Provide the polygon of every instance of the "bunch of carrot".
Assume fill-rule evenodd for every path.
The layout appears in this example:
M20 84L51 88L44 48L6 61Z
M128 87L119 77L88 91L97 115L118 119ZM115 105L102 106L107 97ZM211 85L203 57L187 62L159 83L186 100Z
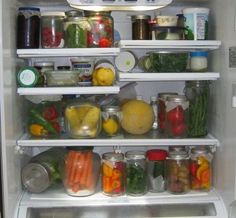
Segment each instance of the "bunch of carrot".
M81 190L88 189L90 190L94 188L94 184L93 165L93 152L91 151L80 151L70 150L67 155L65 159L65 186L70 189L75 193Z

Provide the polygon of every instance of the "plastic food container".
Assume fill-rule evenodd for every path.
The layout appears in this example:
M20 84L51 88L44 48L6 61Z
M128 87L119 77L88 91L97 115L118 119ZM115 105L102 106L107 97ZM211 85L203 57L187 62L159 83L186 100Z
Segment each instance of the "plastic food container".
M158 26L163 26L167 27L165 26L172 27L177 26L178 17L176 16L156 16L156 21Z
M56 70L54 71L48 71L44 74L46 74L46 82L47 86L78 86L79 82L79 73L78 71L62 70Z
M137 59L133 52L129 51L122 51L124 52L120 52L118 56L115 59L115 64L116 68L122 72L128 72L132 70L136 65L137 63Z
M206 72L208 67L208 62L207 58L208 56L208 52L203 52L199 51L197 52L190 52L190 70L194 72Z
M79 102L75 103L72 103L67 106L65 110L65 116L66 130L68 135L73 138L94 138L100 133L101 127L101 111L99 107L90 102Z
M182 27L173 26L175 27L169 27L159 26L155 25L154 27L153 25L153 29L155 33L155 39L158 40L184 40L185 38L185 34L184 30L186 30Z
M65 189L68 194L72 196L86 196L94 194L95 192L100 173L100 156L92 151L94 147L67 147L68 151L66 155L64 160L64 164L63 181Z

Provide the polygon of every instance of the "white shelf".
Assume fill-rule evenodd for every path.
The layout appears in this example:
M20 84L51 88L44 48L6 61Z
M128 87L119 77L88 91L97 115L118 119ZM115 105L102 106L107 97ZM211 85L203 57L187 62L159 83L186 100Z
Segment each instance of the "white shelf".
M119 81L123 81L121 82L128 81L177 81L196 80L217 80L219 77L220 79L220 73L216 72L212 72L196 73L192 72L176 73L127 73L119 72Z
M62 48L60 49L18 49L17 52L18 57L24 58L43 57L68 57L87 56L115 56L119 54L120 50L120 48L77 48L79 49L73 48Z
M175 139L159 138L158 134L152 133L147 134L139 136L140 135L125 135L127 136L121 135L116 137L106 138L102 138L102 137L94 139L72 139L68 138L52 139L32 139L28 134L24 134L17 142L17 146L26 146L30 147L39 146L47 146L45 147L52 146L81 146L81 145L86 146L109 146L107 147L114 146L173 146L177 145L194 146L203 145L216 146L220 146L220 142L210 134L203 138L195 138Z
M214 50L219 48L221 44L221 41L211 40L121 40L119 43L119 47L122 48L140 48L159 49L179 50L185 51L198 50Z
M17 89L17 93L20 95L45 95L72 94L118 94L120 90L120 87L118 86L92 86L90 87L41 87L23 88L19 88Z

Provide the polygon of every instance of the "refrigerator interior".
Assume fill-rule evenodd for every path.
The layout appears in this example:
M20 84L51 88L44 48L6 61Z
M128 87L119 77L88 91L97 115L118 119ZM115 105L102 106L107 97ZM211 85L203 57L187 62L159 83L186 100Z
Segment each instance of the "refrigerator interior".
M2 164L3 202L3 208L4 217L11 218L18 216L19 203L21 204L22 210L26 217L52 217L53 212L63 210L63 213L68 214L61 217L71 217L73 213L84 213L79 217L91 217L90 213L94 213L94 210L102 214L107 213L99 217L109 217L108 212L115 211L118 215L113 217L121 217L117 211L121 208L126 208L125 205L117 205L109 207L109 209L101 207L84 207L78 212L76 199L72 210L61 209L60 202L66 203L66 199L55 198L55 204L60 205L55 209L42 209L35 208L28 210L24 207L24 203L29 204L26 193L22 199L21 170L22 166L28 161L31 156L46 148L26 147L17 146L16 142L23 134L25 118L24 115L24 97L17 94L15 74L21 65L25 65L23 59L17 58L16 53L15 41L16 33L16 12L18 7L24 5L39 5L43 8L53 7L55 9L69 9L68 5L62 1L57 4L53 1L44 2L23 0L19 1L13 0L1 0L0 46L0 92L1 106ZM236 121L235 110L232 106L233 84L236 76L233 68L229 68L229 47L235 46L235 14L236 2L232 0L227 0L223 1L217 0L201 1L196 3L186 0L173 2L173 6L171 5L158 11L164 14L180 12L181 8L188 6L206 6L211 8L210 17L211 23L210 28L211 39L222 40L222 45L219 49L212 52L210 65L212 69L220 73L220 79L213 81L211 86L212 96L212 104L211 113L210 131L220 142L220 147L216 148L214 163L214 186L223 199L227 208L231 202L235 199L235 172L236 168L235 163L235 131L234 124ZM138 82L134 89L133 93L143 96L145 100L149 101L150 96L161 91L176 91L182 94L184 83L182 80L177 82ZM115 27L120 33L122 39L131 39L130 19L126 18L135 13L134 12L126 13L115 12L113 14L115 22ZM193 214L208 216L214 215L215 211L212 202L204 202L210 207L196 207L192 210L192 205L187 205L190 211L194 211L186 216L196 216ZM145 209L141 210L147 216L153 217L159 215L159 217L164 217L167 209L165 205L159 207L157 214L152 214L157 207L150 205L142 205ZM176 198L170 198L172 203L171 211L182 211L183 204L175 206ZM100 152L110 150L106 147L99 147ZM43 207L43 201L37 200L38 207ZM121 147L123 152L130 147ZM137 209L134 204L131 209L136 211ZM128 215L131 211L124 209ZM161 202L152 202L154 205ZM154 12L147 12L152 15ZM148 85L149 89L145 89Z

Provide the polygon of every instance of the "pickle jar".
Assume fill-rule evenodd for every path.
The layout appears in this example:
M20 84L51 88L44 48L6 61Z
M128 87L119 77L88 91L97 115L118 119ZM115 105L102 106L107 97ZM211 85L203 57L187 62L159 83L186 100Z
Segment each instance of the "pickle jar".
M119 106L106 106L102 107L102 128L104 133L109 136L114 136L119 135L121 127L121 110Z
M64 40L64 26L63 28L65 14L64 12L50 11L46 11L41 13L41 47L44 48L63 48L65 43Z
M172 138L183 138L187 137L188 131L188 114L189 102L186 97L187 96L181 95L175 95L167 97L166 106L166 113L165 111L166 126L165 130L167 137Z
M83 146L79 147L67 147L67 153L64 158L63 177L63 183L66 191L69 195L74 196L86 196L91 195L95 193L96 188L100 173L100 168L101 162L100 157L97 153L93 152L93 147L87 146L88 147Z
M191 159L190 162L190 167L191 189L194 190L199 190L208 191L211 189L212 183L212 163L213 155L209 147L205 146L200 146L202 147L195 147L191 149L191 153L190 155Z
M88 47L112 47L114 42L114 23L112 15L111 17L111 12L107 11L94 12L92 11L88 11L84 13L87 18L91 28L88 34Z
M166 171L167 187L167 191L174 194L182 194L187 193L190 189L190 182L189 161L189 156L187 152L183 151L172 151L174 152L169 152L166 162Z
M210 88L209 85L209 81L187 81L185 85L185 87L184 91L186 96L189 101L189 110L188 135L191 137L199 137L206 136L208 133L208 106Z
M148 163L147 161L148 167L148 190L151 192L161 192L165 191L166 187L165 171L165 164L167 155L167 151L166 150L154 149L152 150L148 150L147 153L147 157Z
M147 191L147 170L146 153L143 151L128 151L125 153L126 165L126 192L128 195L135 196L139 196L144 195Z
M123 195L125 191L125 167L124 156L122 153L118 153L108 152L102 155L102 190L105 195L112 196L116 196Z

